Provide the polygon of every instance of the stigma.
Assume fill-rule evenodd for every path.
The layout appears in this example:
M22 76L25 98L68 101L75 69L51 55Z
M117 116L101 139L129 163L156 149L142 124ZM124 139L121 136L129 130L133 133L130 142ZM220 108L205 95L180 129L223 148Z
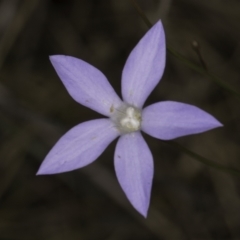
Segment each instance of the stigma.
M140 130L141 126L141 111L135 107L130 105L124 104L124 105L114 111L111 117L111 118L114 123L116 127L120 132L121 134L133 132Z

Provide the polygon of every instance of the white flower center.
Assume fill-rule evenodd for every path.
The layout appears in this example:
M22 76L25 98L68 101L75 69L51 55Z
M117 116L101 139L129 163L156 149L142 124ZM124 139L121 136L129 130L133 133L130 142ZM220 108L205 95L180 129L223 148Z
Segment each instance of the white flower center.
M140 121L139 117L140 117L139 115L133 107L128 107L126 110L125 117L122 118L120 122L121 126L130 130L131 130L135 131L139 129L140 125Z
M137 131L140 129L141 125L141 111L138 109L132 106L128 105L123 105L125 106L121 106L119 109L115 109L115 110L112 115L111 118L115 124L115 125L120 132L123 133L127 133Z

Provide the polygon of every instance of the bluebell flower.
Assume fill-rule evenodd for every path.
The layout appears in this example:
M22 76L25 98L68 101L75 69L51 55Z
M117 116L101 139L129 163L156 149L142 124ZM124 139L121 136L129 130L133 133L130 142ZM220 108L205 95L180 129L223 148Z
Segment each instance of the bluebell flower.
M158 21L143 37L129 55L122 73L122 101L118 96L102 72L84 61L73 57L60 55L51 56L50 60L56 71L72 98L79 103L107 117L81 123L74 127L61 137L45 158L37 174L53 174L71 171L85 166L96 160L113 140L119 137L114 156L114 164L117 177L119 182L129 201L138 212L146 217L149 206L153 175L153 158L150 150L141 133L142 131L158 139L169 140L179 137L203 132L223 125L212 116L199 108L188 104L171 101L158 102L143 109L143 105L152 91L160 81L165 67L166 53L165 35L161 21Z

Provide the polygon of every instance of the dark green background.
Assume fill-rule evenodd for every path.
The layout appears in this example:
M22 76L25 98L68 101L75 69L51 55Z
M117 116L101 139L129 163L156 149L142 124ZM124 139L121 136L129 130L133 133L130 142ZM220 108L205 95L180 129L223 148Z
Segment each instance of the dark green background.
M154 156L155 171L149 215L146 220L137 213L127 201L116 179L113 166L113 157L116 141L109 147L96 162L80 170L57 175L43 176L34 176L44 157L62 134L78 123L102 116L78 104L70 97L57 76L48 58L49 55L62 54L78 57L97 67L106 75L116 91L120 94L121 72L130 51L148 29L129 0L0 0L0 240L153 240L157 239L168 240L240 239L240 213L239 178L209 168L176 149L148 136L146 140ZM153 23L161 17L165 29L167 42L182 54L195 63L200 64L198 57L190 45L194 39L201 44L201 53L208 68L236 90L240 92L240 3L236 0L164 0L160 1L146 0L138 0L139 4ZM226 126L201 134L181 138L176 141L192 150L216 162L240 169L240 124L240 101L206 78L188 68L168 53L166 69L162 79L149 98L146 104L164 100L172 100L196 105L214 116Z

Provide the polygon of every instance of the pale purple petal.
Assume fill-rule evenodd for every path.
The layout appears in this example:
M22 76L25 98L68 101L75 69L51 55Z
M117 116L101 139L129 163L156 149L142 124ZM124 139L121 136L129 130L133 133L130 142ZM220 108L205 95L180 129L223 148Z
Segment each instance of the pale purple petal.
M124 101L139 108L141 108L149 95L161 79L165 66L166 50L164 29L163 28L161 21L158 21L143 37L132 51L127 60L123 70L122 77L122 94Z
M116 147L114 159L115 169L118 180L121 186L127 197L136 210L146 217L149 205L153 174L153 158L148 146L147 145L140 132L134 132L121 136L119 140Z
M170 140L179 137L187 135L199 133L207 131L222 126L222 124L211 115L204 111L194 106L187 104L177 102L169 101L164 101L153 104L145 108L142 113L142 130L148 134L159 139L166 140Z
M98 120L93 120L82 123L74 127L65 134L60 139L47 155L42 164L37 174L52 174L70 171L83 167L91 163L99 157L106 148L119 134L109 119L96 119Z
M110 116L111 110L117 108L122 102L113 89L104 75L97 69L91 65L84 61L73 57L61 55L55 55L50 57L51 62L55 69L58 75L62 81L69 93L75 101L104 115Z

